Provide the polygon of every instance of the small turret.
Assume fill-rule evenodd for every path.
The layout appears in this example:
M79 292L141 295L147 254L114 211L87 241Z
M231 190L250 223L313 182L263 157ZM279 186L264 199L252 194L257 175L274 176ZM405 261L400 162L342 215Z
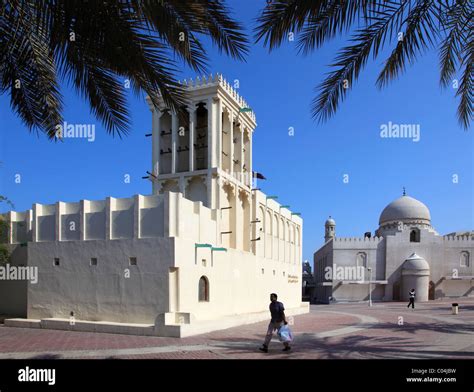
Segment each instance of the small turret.
M335 238L335 234L336 222L331 218L333 217L329 216L325 223L325 242L329 241L331 239Z

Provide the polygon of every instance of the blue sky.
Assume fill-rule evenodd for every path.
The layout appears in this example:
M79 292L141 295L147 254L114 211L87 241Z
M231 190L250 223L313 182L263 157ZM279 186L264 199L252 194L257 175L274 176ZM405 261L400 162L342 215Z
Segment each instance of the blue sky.
M338 236L360 236L377 228L379 215L386 204L401 196L404 185L408 194L422 201L430 208L434 227L442 234L457 230L474 229L474 143L472 126L468 133L459 127L456 117L457 102L453 89L440 91L438 61L435 53L426 54L400 78L381 91L374 86L384 57L370 62L334 118L321 125L311 120L310 107L315 88L323 78L336 52L345 42L338 38L308 57L296 55L296 39L270 54L260 43L252 46L246 64L218 54L209 44L209 72L222 72L228 81L239 80L239 91L256 113L258 125L254 135L254 169L264 174L268 180L258 182L265 194L278 195L280 203L291 205L292 210L301 212L304 220L304 259L312 260L312 254L323 242L325 220L331 214L337 222L336 231ZM32 202L49 203L87 199L101 199L107 196L126 197L138 193L147 194L151 192L150 182L140 178L151 165L151 139L143 136L151 130L151 115L143 97L130 96L132 123L130 135L122 139L110 137L90 112L85 102L64 84L65 109L64 118L68 123L96 123L96 140L91 143L84 140L67 140L63 143L54 143L30 133L9 108L9 96L0 96L0 194L8 196L19 212L31 208ZM389 122L396 124L420 124L421 140L380 138L380 126ZM265 1L230 1L235 17L251 29L258 11ZM186 79L196 74L184 67L181 76ZM295 136L288 136L288 127L293 127ZM15 183L16 174L21 175L21 183ZM130 175L130 183L123 182L126 175ZM0 211L8 210L8 206L2 205ZM459 182L452 182L455 174Z

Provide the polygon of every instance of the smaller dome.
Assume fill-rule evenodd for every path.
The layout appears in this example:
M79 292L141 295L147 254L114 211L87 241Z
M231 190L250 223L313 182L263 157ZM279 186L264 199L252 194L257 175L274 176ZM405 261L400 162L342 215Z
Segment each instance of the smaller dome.
M402 268L405 270L429 270L430 268L428 263L426 260L415 253L414 253L406 259L404 263Z
M329 217L326 221L325 224L327 226L335 226L336 224L335 220L330 216Z

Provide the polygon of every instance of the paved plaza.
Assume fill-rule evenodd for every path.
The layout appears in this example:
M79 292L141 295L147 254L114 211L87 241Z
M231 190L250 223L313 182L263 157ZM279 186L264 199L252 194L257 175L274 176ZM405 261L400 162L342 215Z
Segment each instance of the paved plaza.
M266 332L267 322L262 322L182 339L36 329L0 327L0 359L103 359L324 359L374 359L383 358L406 359L474 359L474 298L456 300L460 306L458 315L453 315L451 309L452 300L439 300L416 304L416 310L406 309L406 303L397 302L387 303L376 303L370 308L364 303L351 304L311 305L311 313L295 317L292 328L295 335L292 352L281 352L282 346L275 337L267 354L258 351Z

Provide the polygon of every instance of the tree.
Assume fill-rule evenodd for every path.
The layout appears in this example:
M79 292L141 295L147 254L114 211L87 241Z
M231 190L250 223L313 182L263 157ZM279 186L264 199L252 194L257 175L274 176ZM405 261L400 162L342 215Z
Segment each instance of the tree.
M389 82L404 72L408 64L413 64L424 51L438 49L440 61L440 85L444 88L452 84L457 73L461 74L456 94L459 101L457 114L460 125L467 130L473 116L474 87L474 3L470 0L399 0L395 1L367 0L271 0L258 16L258 25L255 30L257 42L263 40L270 51L281 45L289 33L300 34L297 44L300 54L308 54L320 47L338 34L350 33L350 44L341 50L331 66L335 68L318 87L318 94L312 104L312 116L322 122L334 115L338 107L354 84L371 54L375 59L386 45L396 42L379 75L376 83L379 88L385 87Z
M62 123L62 98L59 82L63 80L71 84L88 102L92 111L103 123L109 133L120 136L129 132L129 117L124 86L127 82L135 93L144 91L157 106L159 93L170 108L180 110L185 101L185 93L176 80L177 62L182 61L198 73L206 72L207 56L199 37L205 35L223 52L235 59L243 60L248 51L246 38L239 23L228 16L230 12L222 0L169 0L87 1L9 0L0 4L0 94L9 94L11 106L30 131L45 132L50 138L54 138L58 125Z

